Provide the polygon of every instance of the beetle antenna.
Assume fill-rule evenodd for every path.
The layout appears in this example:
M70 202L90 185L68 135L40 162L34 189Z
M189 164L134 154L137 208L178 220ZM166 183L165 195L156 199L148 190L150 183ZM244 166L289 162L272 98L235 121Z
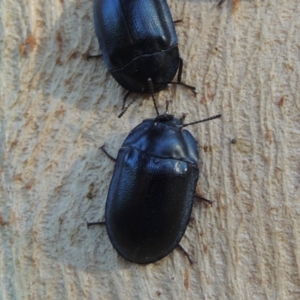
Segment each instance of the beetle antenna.
M219 114L212 117L210 117L208 118L203 120L197 121L190 123L184 124L180 127L185 127L191 125L192 125L203 122L209 121L214 119L222 117L221 116L221 114Z
M151 78L148 78L147 83L148 81L148 87L151 93L154 105L157 115L158 116L159 114L156 103L156 99L155 97L153 83Z

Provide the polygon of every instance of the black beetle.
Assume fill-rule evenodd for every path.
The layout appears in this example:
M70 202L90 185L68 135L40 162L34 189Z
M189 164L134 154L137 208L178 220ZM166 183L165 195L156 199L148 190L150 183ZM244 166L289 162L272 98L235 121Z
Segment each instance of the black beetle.
M189 221L194 200L199 171L199 155L196 141L189 131L183 129L183 127L221 117L220 115L188 124L183 124L183 119L177 119L172 115L165 113L153 119L146 119L130 132L119 151L107 198L105 214L105 222L99 222L87 223L88 226L99 224L105 224L111 242L119 254L128 261L140 264L146 264L156 262L170 253L179 243L185 231ZM103 147L101 148L110 158L114 160Z
M187 85L181 81L182 69L182 60L179 55L177 36L169 8L165 0L149 0L145 1L137 0L94 0L94 21L95 29L102 53L103 58L107 68L112 75L119 84L128 91L124 98L123 107L124 109L126 99L130 92L141 93L155 93L165 89L168 83L173 83L183 85L189 88L195 93L195 87ZM175 75L178 69L178 77L177 82L171 82ZM149 79L152 81L153 89L149 85Z

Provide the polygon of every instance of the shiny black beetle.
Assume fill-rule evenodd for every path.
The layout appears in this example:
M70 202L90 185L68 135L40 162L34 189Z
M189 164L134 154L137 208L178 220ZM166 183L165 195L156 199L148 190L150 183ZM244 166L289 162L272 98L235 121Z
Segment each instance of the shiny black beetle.
M199 157L197 143L189 131L183 129L183 127L221 117L220 115L188 124L183 124L183 119L177 119L172 115L165 113L154 118L145 120L131 131L119 151L107 198L105 216L105 222L88 223L88 226L99 224L105 224L111 242L119 254L125 259L134 263L145 264L156 262L170 253L179 243L189 222L199 173ZM113 159L102 146L102 149L109 157Z
M149 0L145 1L137 0L94 0L94 21L95 29L102 53L103 58L107 68L112 75L119 84L128 91L124 98L123 108L127 97L130 92L141 93L156 93L166 88L167 84L171 82L178 69L178 78L176 84L180 84L189 88L195 93L195 88L186 84L181 81L182 69L182 60L179 55L177 36L169 8L165 0ZM152 81L153 89L149 85L149 79Z

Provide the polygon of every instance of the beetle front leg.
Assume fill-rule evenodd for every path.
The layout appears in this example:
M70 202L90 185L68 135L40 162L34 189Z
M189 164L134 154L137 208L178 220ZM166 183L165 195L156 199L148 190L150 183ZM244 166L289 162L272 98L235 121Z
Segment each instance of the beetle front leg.
M105 153L108 158L115 162L116 162L117 159L115 158L106 151L105 146L105 145L102 146L98 149L100 149Z
M195 263L191 258L186 250L179 244L176 246L180 249L179 250L183 252L183 253L188 259L190 263L190 265L193 265Z
M207 199L199 195L195 194L194 197L200 200L205 201L208 203L212 205L214 201L210 200Z

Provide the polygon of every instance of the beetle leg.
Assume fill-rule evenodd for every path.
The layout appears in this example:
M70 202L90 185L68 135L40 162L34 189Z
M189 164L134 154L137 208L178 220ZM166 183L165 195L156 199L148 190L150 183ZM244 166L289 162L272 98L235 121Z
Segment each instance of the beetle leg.
M181 123L184 123L184 121L187 115L186 113L182 113L182 117L179 119L183 122Z
M100 149L105 153L108 158L115 162L116 162L117 159L115 158L106 151L105 146L105 145L102 146L98 149Z
M226 1L224 0L220 0L218 4L215 6L219 7Z
M99 225L105 225L105 221L101 222L87 222L87 226L89 229L90 226Z
M151 78L148 78L147 84L148 82L148 87L151 93L154 105L157 115L159 115L158 108L157 109L156 98L154 92L153 83ZM125 107L126 102L127 98L131 92L129 90L125 95L123 100L123 104L121 113L118 116L118 118L121 118L127 110L132 104L132 103L136 101L136 99L132 100L131 103L130 103Z
M183 22L183 19L179 19L172 22L175 24L176 23L180 23Z
M123 104L121 113L118 116L118 118L121 118L127 110L136 100L137 99L133 99L125 108L125 105L127 98L131 92L129 90L125 95L123 100Z
M190 265L193 265L195 263L190 257L187 251L179 244L177 246L184 254L188 259L190 263Z
M164 114L168 115L168 111L169 105L172 101L173 100L166 100L166 110Z
M199 195L195 194L194 197L201 200L205 201L210 204L212 205L214 201L210 200L207 199Z
M183 62L182 58L179 57L179 64L178 69L177 82L172 82L174 81L170 82L170 83L184 86L188 88L195 94L197 94L196 88L192 86L186 84L182 82L182 76Z
M183 62L182 58L179 57L179 68L178 73L177 80L180 84L182 81L182 74L183 66Z
M148 87L151 92L152 97L154 105L157 115L158 116L159 114L156 103L156 100L154 92L153 83L151 78L148 78L147 83L148 83Z
M125 109L125 105L127 98L131 92L129 90L125 95L123 100L123 104L122 109L123 111Z
M89 55L87 56L87 60L91 59L92 58L98 58L102 57L102 54L97 54L99 55Z

